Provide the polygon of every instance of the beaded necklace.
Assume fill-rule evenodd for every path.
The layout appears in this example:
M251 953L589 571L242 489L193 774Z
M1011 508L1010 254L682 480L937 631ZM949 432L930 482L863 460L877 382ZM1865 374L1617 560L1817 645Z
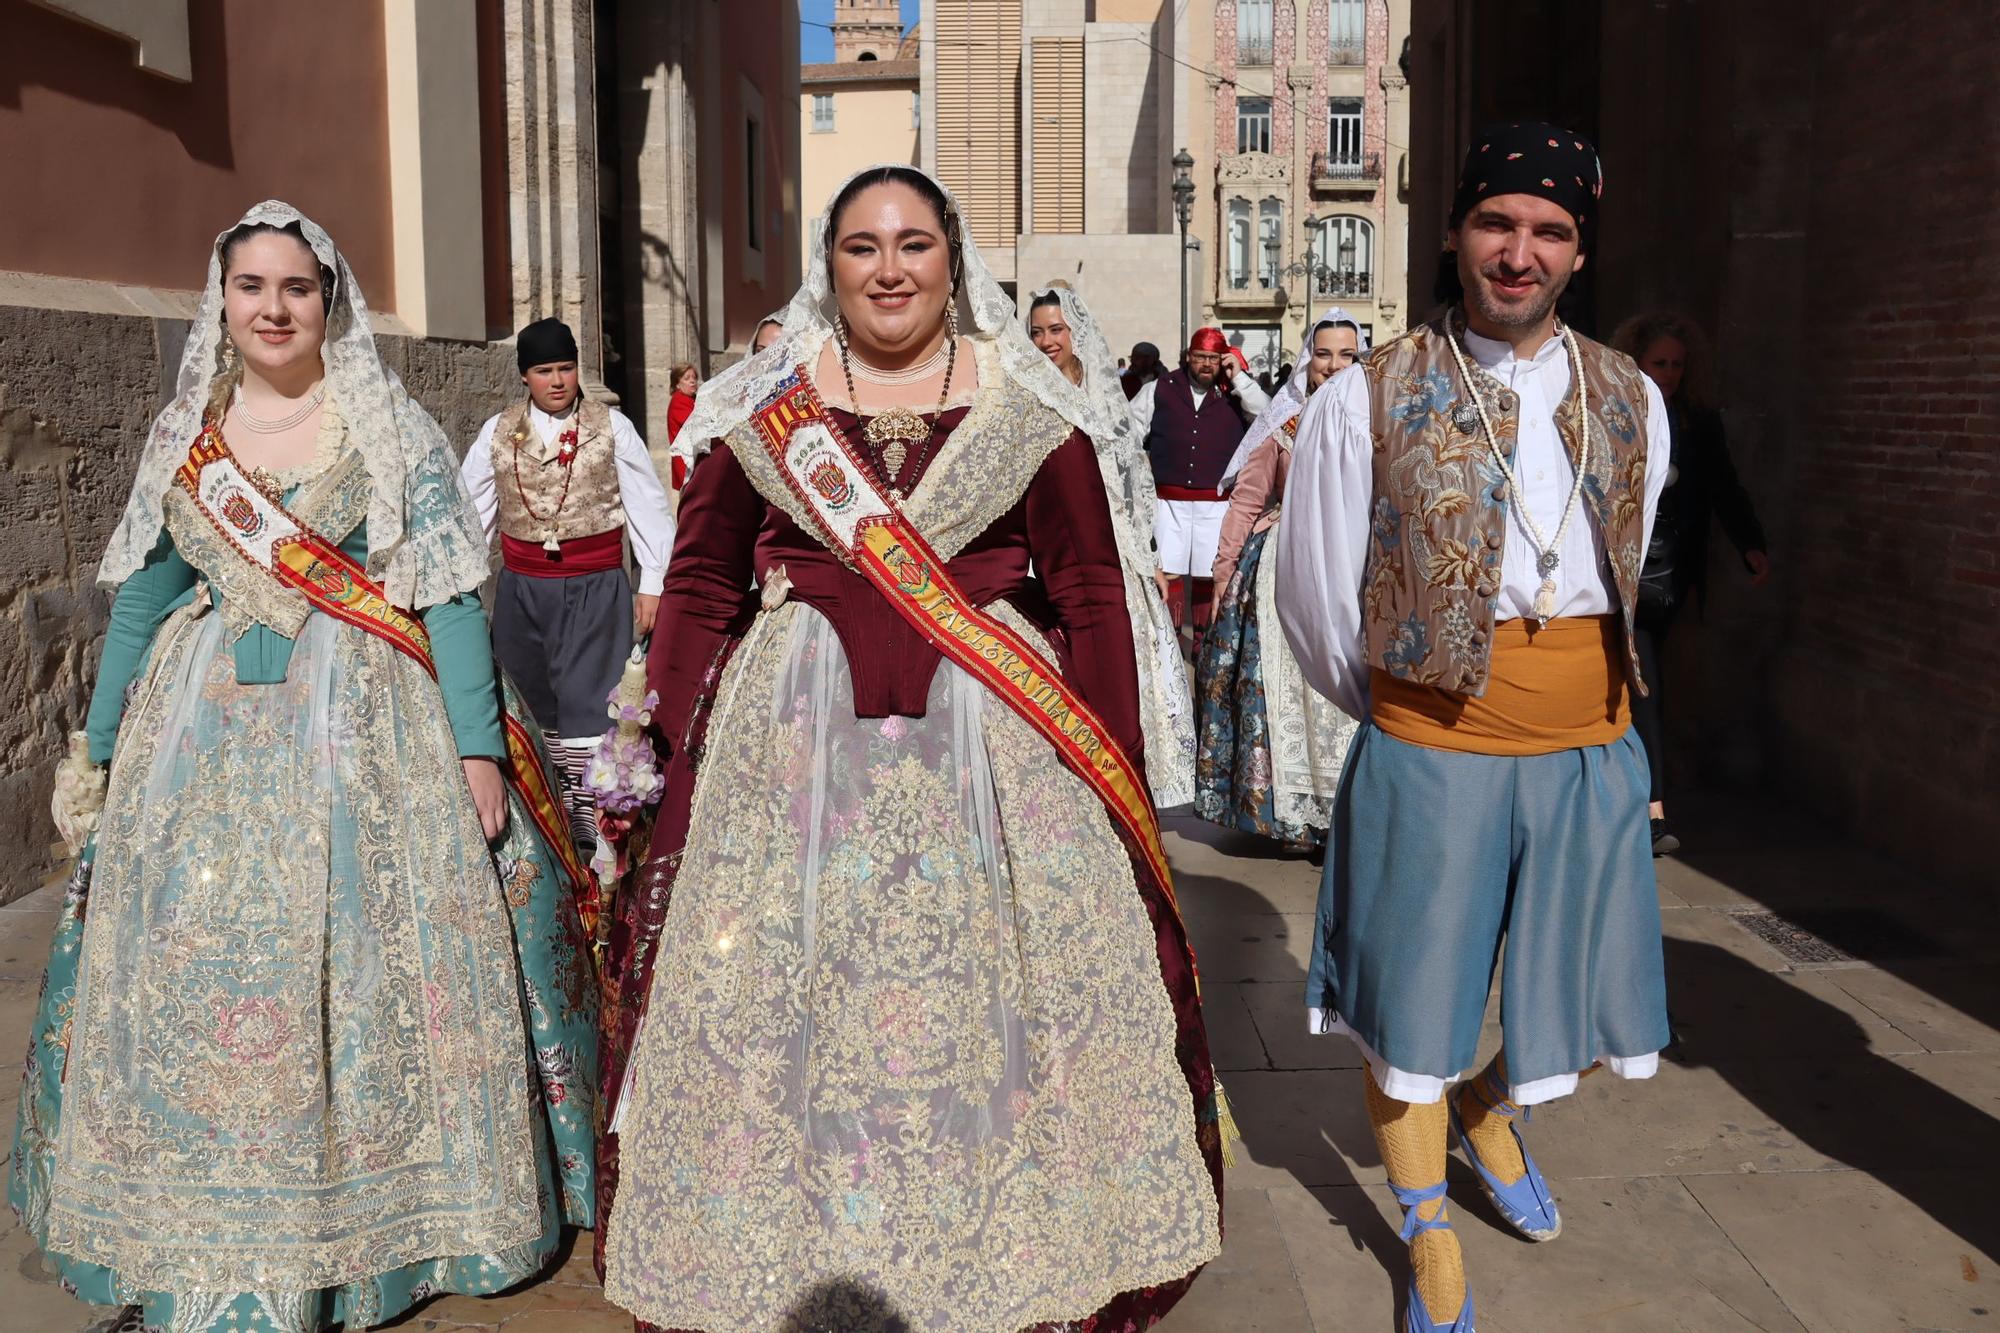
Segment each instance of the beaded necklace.
M1489 450L1507 482L1515 511L1537 553L1536 569L1542 576L1531 610L1542 628L1555 614L1556 581L1555 574L1560 562L1560 548L1569 525L1577 512L1590 457L1590 438L1587 426L1587 391L1577 341L1567 330L1557 330L1568 350L1576 396L1575 417L1579 454L1575 462L1575 477L1552 541L1544 539L1540 527L1527 508L1524 495L1506 454L1501 449L1455 332L1445 330L1454 361L1474 407Z

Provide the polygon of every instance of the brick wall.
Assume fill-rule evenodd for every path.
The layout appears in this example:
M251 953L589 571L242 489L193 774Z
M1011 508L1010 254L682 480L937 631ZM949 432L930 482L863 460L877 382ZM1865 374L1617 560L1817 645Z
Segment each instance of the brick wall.
M1879 841L1953 876L1993 883L1990 826L2000 802L2000 208L2000 110L1976 91L2000 59L2000 34L1983 5L1929 7L1921 24L1891 0L1849 0L1823 6L1811 153L1807 299L1799 326L1810 356L1790 511L1790 630L1780 652L1776 695L1783 781Z

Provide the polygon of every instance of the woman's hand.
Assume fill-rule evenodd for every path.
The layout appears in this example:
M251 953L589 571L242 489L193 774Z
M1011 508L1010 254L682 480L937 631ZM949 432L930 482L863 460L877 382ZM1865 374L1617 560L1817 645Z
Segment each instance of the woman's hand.
M464 773L478 811L484 835L489 842L498 838L507 827L508 813L505 785L498 765L492 758L468 757L461 760Z
M1169 596L1170 582L1169 578L1157 565L1151 574L1163 601L1168 600Z

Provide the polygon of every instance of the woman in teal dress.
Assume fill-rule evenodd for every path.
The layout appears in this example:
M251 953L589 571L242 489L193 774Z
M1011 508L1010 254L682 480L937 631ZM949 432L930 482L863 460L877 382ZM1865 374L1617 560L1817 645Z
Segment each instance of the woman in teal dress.
M437 1292L493 1293L539 1273L568 1225L592 1226L596 993L575 898L575 853L546 835L547 762L508 716L476 590L488 575L488 552L443 433L382 366L352 274L323 231L284 204L263 203L218 240L172 402L144 445L133 493L98 573L116 598L88 723L88 764L110 766L95 830L70 881L28 1054L7 1194L65 1283L86 1301L142 1306L145 1328L184 1330L370 1328Z

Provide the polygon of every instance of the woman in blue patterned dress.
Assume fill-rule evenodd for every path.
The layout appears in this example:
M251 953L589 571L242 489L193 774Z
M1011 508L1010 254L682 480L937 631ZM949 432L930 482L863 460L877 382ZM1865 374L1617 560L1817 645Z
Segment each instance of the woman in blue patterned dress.
M145 1328L183 1330L369 1328L436 1292L491 1293L535 1275L555 1251L563 1224L591 1225L595 990L572 891L576 861L548 807L549 771L504 704L477 591L489 572L486 547L443 433L380 363L354 277L323 231L286 205L263 203L218 239L177 388L142 450L133 493L97 575L117 595L89 718L58 786L58 826L94 828L71 880L31 1040L8 1182L9 1200L66 1284L87 1301L141 1306ZM98 813L77 796L102 791Z
M1275 563L1262 559L1280 516L1293 435L1307 396L1339 371L1355 363L1366 344L1362 328L1345 310L1334 308L1321 315L1307 331L1298 365L1289 381L1246 433L1223 477L1230 499L1213 571L1217 602L1196 668L1199 721L1195 809L1201 817L1228 828L1261 835L1296 850L1315 851L1323 846L1335 787L1355 723L1309 689L1296 667L1274 614Z

